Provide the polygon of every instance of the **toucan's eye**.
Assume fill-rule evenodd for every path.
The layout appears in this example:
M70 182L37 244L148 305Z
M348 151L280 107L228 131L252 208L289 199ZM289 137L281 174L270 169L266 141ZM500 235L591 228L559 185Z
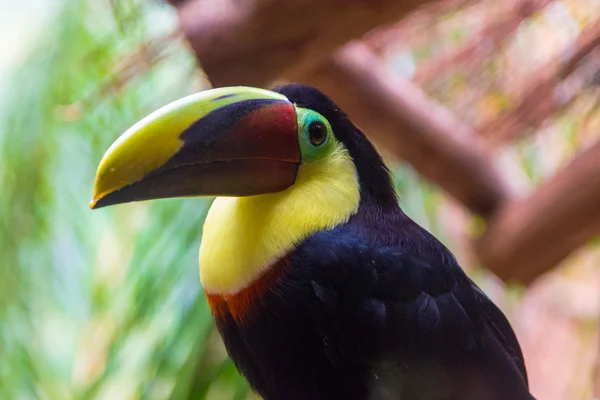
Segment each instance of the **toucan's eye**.
M308 130L310 143L315 146L319 146L323 144L327 137L327 127L323 122L319 121L315 121L309 124Z
M335 137L332 129L327 119L316 111L308 109L297 107L296 111L297 113L298 138L303 162L311 162L327 156L335 147Z

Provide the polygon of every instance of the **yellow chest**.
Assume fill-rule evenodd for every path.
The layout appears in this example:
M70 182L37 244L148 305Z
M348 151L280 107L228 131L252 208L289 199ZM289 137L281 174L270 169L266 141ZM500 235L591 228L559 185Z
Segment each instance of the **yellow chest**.
M360 200L359 185L355 167L346 150L340 146L331 157L300 166L295 185L281 192L241 198L217 198L212 205L205 222L202 242L200 248L200 277L205 292L214 294L234 294L247 287L264 273L278 259L292 250L305 238L318 231L328 229L345 222L357 211Z

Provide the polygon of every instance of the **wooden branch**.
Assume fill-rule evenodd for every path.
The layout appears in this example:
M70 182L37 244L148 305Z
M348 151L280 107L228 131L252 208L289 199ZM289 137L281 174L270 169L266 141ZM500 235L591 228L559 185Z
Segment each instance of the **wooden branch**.
M517 281L528 283L563 260L574 250L585 244L600 231L600 141L580 154L568 166L558 173L528 198L508 204L490 220L485 234L475 242L476 253L483 264L505 281Z
M569 105L573 96L562 96L555 91L558 83L573 73L581 61L595 48L600 45L600 18L585 29L572 46L569 46L562 56L552 61L544 68L536 74L537 78L524 93L524 97L513 107L479 129L481 133L496 142L506 142L511 141L523 134L529 129L537 128L550 116L560 111Z
M297 74L315 67L325 61L334 50L349 40L361 37L375 27L396 21L414 9L433 0L253 0L240 1L230 0L190 0L176 2L181 26L192 46L205 72L216 87L242 83L246 85L263 86L271 83L274 78L283 75Z
M507 185L489 162L485 148L471 128L461 122L440 104L429 98L418 88L407 81L390 78L375 55L363 43L351 43L336 53L332 60L308 75L292 77L293 80L299 80L320 88L334 99L370 137L396 155L411 163L425 177L439 185L473 212L488 217L509 197L510 190Z
M413 79L417 83L422 84L450 70L458 65L467 66L472 69L474 69L483 62L485 58L489 56L506 42L521 24L524 19L528 18L536 12L543 8L554 0L527 0L516 2L507 13L502 14L501 18L495 20L481 31L473 35L473 39L467 42L454 51L443 55L430 61L418 69Z

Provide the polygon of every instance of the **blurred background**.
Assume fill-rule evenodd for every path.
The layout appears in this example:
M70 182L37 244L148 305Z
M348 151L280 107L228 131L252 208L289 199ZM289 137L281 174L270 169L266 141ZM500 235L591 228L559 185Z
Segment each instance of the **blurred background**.
M33 0L25 2L0 1L0 399L193 399L238 400L254 398L229 361L214 327L199 284L197 256L202 224L211 199L166 200L126 205L92 212L88 209L96 167L103 153L119 134L151 111L179 97L210 86L179 29L176 10L166 3L144 0ZM390 75L413 82L470 126L484 127L497 116L518 107L546 65L560 59L587 29L600 22L600 0L531 1L519 9L517 1L454 1L451 7L424 8L368 40ZM524 348L533 394L540 399L592 399L597 365L598 322L600 314L600 239L592 240L558 267L527 286L504 284L476 261L469 242L479 220L403 161L388 155L403 210L446 244L468 272L509 316ZM600 54L591 48L584 65L561 90L560 104L532 116L516 138L507 127L488 141L493 162L518 193L527 194L600 137ZM544 96L530 101L542 104Z

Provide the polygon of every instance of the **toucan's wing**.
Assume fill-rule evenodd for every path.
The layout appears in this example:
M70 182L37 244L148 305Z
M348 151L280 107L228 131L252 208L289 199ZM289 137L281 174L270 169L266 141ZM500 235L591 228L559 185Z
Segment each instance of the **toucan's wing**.
M506 317L498 307L473 283L473 286L476 292L475 296L480 303L483 315L489 327L494 333L496 337L502 345L505 350L513 359L526 384L528 379L523 355L516 336Z
M380 375L393 370L388 382L403 382L397 390L422 395L424 390L433 390L426 398L437 399L444 392L452 391L460 394L461 399L473 399L483 395L488 399L530 399L522 354L516 338L503 314L464 273L448 250L436 241L425 246L408 243L402 246L376 246L350 234L342 235L338 232L330 235L323 233L306 242L296 254L302 269L308 269L318 309L311 311L316 316L318 325L322 327L330 348L330 360L343 375L343 366L353 362L382 363L384 371L373 372ZM497 391L497 397L490 397L488 391Z

